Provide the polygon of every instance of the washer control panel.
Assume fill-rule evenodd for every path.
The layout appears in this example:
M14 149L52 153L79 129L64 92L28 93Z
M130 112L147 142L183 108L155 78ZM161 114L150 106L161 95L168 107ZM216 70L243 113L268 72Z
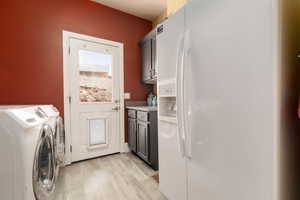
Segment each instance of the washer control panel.
M37 107L35 111L35 114L39 116L41 118L47 118L47 115L41 107Z
M22 127L26 129L29 128L36 126L45 122L45 115L41 112L39 111L38 107L25 107L27 108L14 109L8 110L7 113L10 117L14 120Z

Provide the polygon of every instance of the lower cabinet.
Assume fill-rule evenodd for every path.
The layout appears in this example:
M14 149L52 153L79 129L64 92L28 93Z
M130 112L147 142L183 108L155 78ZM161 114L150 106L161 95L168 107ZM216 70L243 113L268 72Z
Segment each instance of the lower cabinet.
M137 121L136 119L128 118L128 139L129 147L133 152L137 153Z
M129 110L128 127L128 141L130 150L152 167L153 169L158 170L158 138L157 115L157 111L146 112L142 111Z
M136 152L144 161L149 162L149 141L148 136L149 138L148 129L148 124L147 122L143 122L138 120L137 123L137 152Z

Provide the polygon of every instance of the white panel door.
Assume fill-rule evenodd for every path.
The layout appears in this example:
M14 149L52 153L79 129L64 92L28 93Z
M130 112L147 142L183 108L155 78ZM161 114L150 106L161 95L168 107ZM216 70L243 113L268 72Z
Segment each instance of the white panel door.
M72 157L72 162L110 154L120 152L120 94L120 82L121 78L119 61L120 57L119 52L117 47L76 39L70 39L70 60L71 102L71 123Z
M187 31L184 70L184 93L187 146L188 166L188 192L189 200L277 200L276 185L276 172L277 140L278 132L276 122L276 102L278 98L276 94L276 85L277 67L273 53L276 49L276 29L273 30L273 25L276 21L271 0L190 0L186 8L186 23Z

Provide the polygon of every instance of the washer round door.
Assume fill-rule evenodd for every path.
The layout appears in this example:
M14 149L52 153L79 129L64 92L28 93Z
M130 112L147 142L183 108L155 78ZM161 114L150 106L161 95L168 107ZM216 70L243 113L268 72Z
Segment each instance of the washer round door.
M64 129L63 120L61 117L58 117L56 121L56 125L55 132L54 137L55 135L55 153L56 163L58 167L63 166L64 166L65 156L65 133Z
M56 178L55 173L56 175L55 162L54 148L53 139L53 133L51 127L47 125L43 125L37 145L35 153L33 168L33 189L36 200L42 200L47 199L53 194L55 187Z

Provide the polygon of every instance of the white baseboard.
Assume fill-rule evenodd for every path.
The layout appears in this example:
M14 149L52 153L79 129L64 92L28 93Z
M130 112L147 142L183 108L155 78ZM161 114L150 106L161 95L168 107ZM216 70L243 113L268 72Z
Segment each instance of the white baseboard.
M130 152L130 149L128 143L124 143L122 144L121 153L126 153Z

